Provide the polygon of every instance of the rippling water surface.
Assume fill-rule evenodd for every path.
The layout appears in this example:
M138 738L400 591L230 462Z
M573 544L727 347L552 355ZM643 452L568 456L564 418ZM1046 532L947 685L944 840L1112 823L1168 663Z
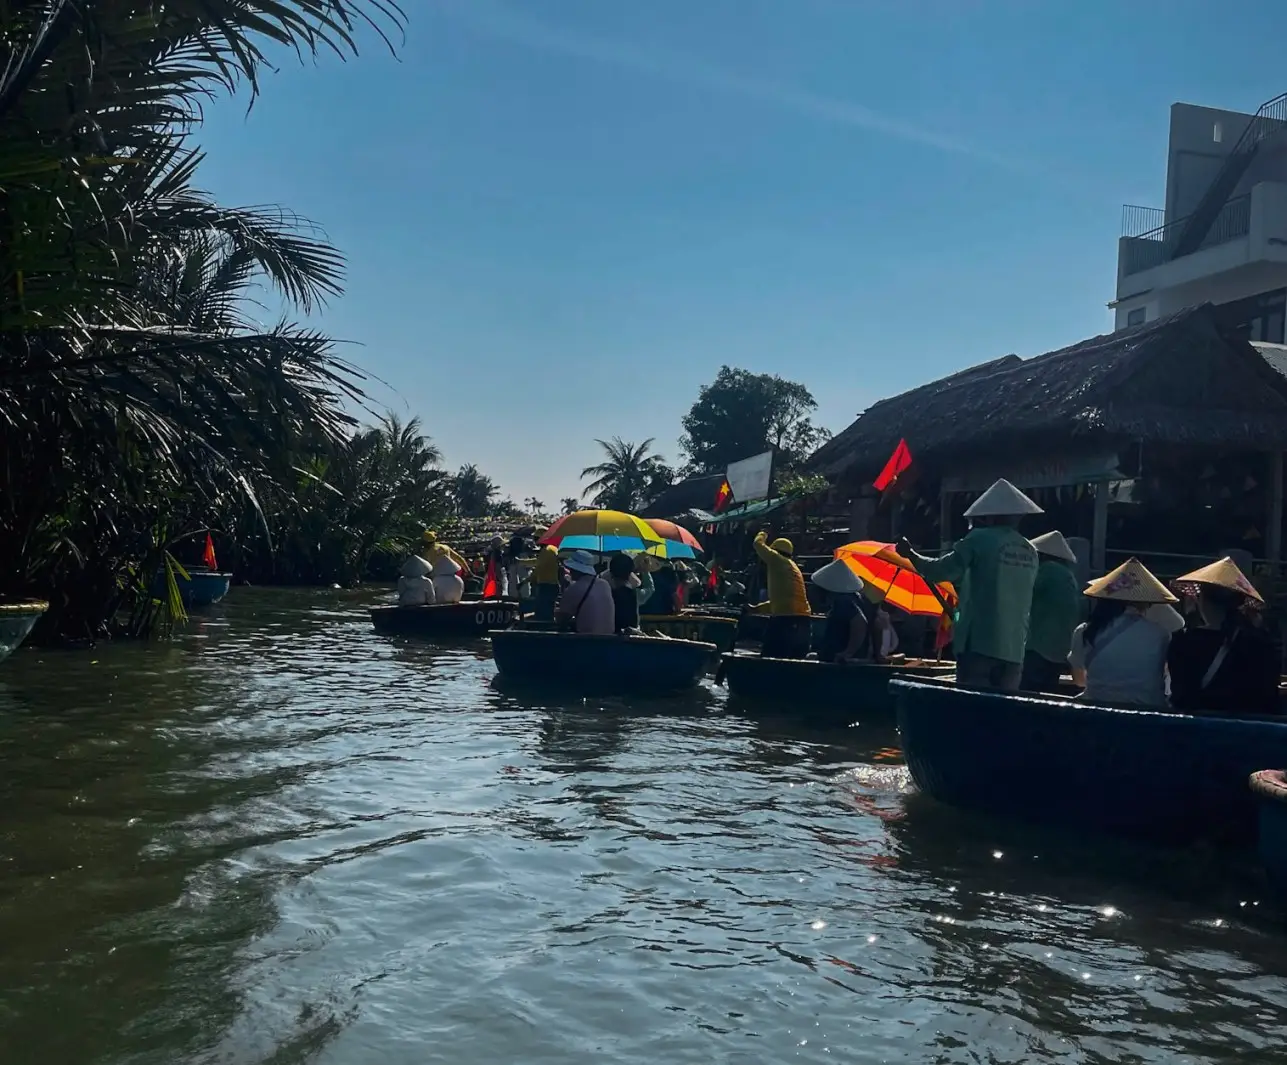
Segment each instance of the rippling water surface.
M360 593L237 591L172 646L20 653L0 667L0 1061L5 1065L525 1063L814 1062L1280 1062L1287 1046L1287 942L1252 872L1209 852L1153 853L1024 831L946 811L911 793L891 728L874 725L820 733L739 705L711 686L674 701L555 701L498 689L485 643L442 648L375 637Z

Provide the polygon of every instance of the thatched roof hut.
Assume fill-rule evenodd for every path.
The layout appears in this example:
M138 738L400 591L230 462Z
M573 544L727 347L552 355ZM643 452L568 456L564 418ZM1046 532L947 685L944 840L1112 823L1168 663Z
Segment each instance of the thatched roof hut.
M713 509L719 489L725 478L722 473L691 477L666 489L651 503L640 511L640 516L647 518L674 518L694 509L709 511Z
M1208 304L1125 331L1100 336L1029 360L1010 355L969 369L877 403L810 457L808 468L836 480L866 478L878 471L900 439L905 438L916 461L946 467L964 456L1061 450L1081 444L1114 444L1138 440L1266 451L1287 449L1287 381L1250 342L1220 330Z

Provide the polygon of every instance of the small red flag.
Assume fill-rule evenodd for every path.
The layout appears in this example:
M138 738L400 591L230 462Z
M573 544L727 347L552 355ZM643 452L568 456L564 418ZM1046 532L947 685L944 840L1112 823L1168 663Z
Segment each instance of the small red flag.
M721 484L717 492L713 508L714 513L719 513L727 507L732 501L732 490L726 478Z
M202 559L204 565L211 571L217 571L217 563L213 541L211 535L207 533Z
M898 445L873 484L876 489L883 492L897 481L898 477L912 465L912 457L905 439L900 439Z
M486 577L482 594L485 599L499 596L499 577L495 555L489 555L487 560Z
M707 590L712 594L716 593L718 586L718 568L716 564L712 563L709 569L709 573L706 584Z

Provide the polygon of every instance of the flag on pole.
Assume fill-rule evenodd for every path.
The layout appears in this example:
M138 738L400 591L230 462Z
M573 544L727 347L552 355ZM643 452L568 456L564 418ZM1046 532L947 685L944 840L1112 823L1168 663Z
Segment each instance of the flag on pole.
M217 571L217 563L212 536L208 531L206 538L202 559L203 563L209 571L213 572Z
M727 478L721 484L717 492L713 507L714 513L719 513L728 507L732 500L732 491Z
M709 568L709 572L706 584L706 588L709 594L714 595L718 589L718 567L716 563L712 562Z
M883 492L894 485L899 477L912 465L912 457L905 439L900 439L896 448L873 484L877 490Z
M485 580L482 593L484 599L498 597L500 587L497 557L495 553L489 553L487 561Z

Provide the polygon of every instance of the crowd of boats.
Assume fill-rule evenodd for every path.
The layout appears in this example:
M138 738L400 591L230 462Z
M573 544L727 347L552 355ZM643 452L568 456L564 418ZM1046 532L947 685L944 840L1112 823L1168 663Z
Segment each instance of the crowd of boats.
M1065 539L1056 533L1024 540L1015 529L1036 504L997 505L997 497L1027 499L1007 484L970 514L973 542L933 560L905 545L877 545L892 568L925 574L947 621L955 623L955 656L880 654L867 640L865 653L822 652L834 613L809 613L802 628L814 654L779 656L772 609L703 604L665 615L638 614L636 625L615 631L577 632L575 611L539 616L533 602L461 593L453 603L375 606L370 615L377 632L427 638L486 637L501 681L618 693L681 691L710 674L739 702L754 700L804 720L841 725L896 722L907 766L918 789L940 802L998 816L1182 845L1201 839L1238 848L1260 842L1266 867L1287 898L1287 725L1275 656L1270 705L1219 701L1264 686L1262 649L1278 647L1267 635L1261 595L1231 559L1219 559L1172 582L1173 591L1135 560L1075 591L1090 608L1068 618L1063 654L1036 691L1024 690L1025 681L1044 672L1025 668L1025 639L1002 660L985 654L975 663L961 629L986 630L983 646L992 651L1006 644L1005 619L1021 601L1025 636L1042 593L1033 594L1038 572L1047 562L1073 561ZM831 605L865 586L848 564L864 553L860 544L843 547L808 582ZM1139 678L1156 679L1160 696L1135 705L1091 696L1098 661L1104 693L1131 692ZM606 561L622 553L616 548L602 550L600 566L586 566L584 547L560 555L612 589ZM1172 672L1198 691L1184 698L1168 690ZM760 538L759 545L789 560L790 544ZM1026 594L1016 597L1003 586L1016 575ZM793 585L778 600L792 601L801 591Z

